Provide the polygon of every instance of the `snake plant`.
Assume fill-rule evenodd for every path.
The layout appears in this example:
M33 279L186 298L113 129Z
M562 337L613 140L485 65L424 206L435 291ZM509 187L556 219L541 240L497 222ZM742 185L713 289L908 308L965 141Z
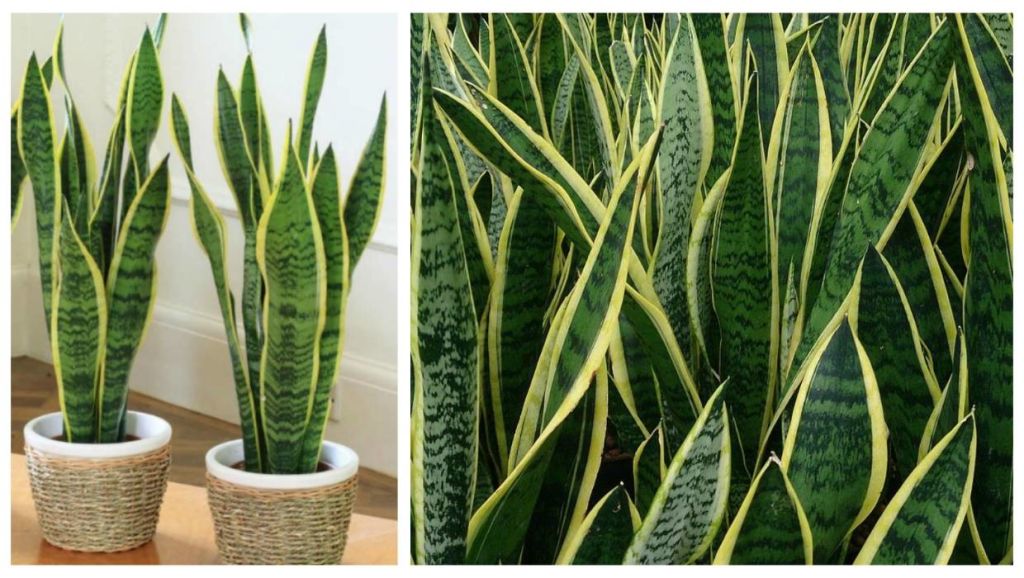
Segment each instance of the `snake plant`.
M386 101L382 101L376 125L358 163L344 201L340 196L338 164L330 144L321 155L311 136L327 66L326 26L320 31L309 62L301 117L294 131L290 121L275 176L267 117L254 68L250 20L242 14L239 21L248 51L237 90L221 70L216 81L215 138L225 176L235 200L244 235L242 299L237 303L229 283L226 222L195 174L188 120L178 96L172 96L171 129L191 187L191 215L197 239L209 259L227 337L242 427L246 471L276 474L316 472L344 338L345 308L352 281L352 272L369 241L380 215L385 164ZM238 309L245 339L238 331Z
M155 247L167 221L170 185L166 157L151 167L150 148L158 129L164 93L158 54L167 18L161 16L154 30L146 30L125 71L100 172L97 174L93 148L65 71L62 22L57 33L52 56L41 64L35 53L30 57L12 117L12 219L17 220L24 181L30 181L34 200L42 296L64 424L64 440L76 443L121 442L125 435L128 382L132 364L152 314L156 285ZM64 130L58 127L51 92L58 81L64 92Z
M506 14L472 15L421 14L412 16L412 480L412 557L417 563L730 564L1012 562L1012 16L1005 14Z

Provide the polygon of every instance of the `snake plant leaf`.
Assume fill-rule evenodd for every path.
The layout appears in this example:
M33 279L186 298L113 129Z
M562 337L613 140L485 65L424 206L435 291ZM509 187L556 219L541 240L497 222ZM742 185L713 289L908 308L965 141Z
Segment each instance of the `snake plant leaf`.
M495 427L499 445L508 448L531 382L531 378L545 340L545 309L550 289L557 230L533 194L520 190L515 193L508 207L498 247L488 327L488 361L490 365L490 386L493 403L499 406L495 410Z
M246 57L239 85L237 103L240 125L245 138L244 142L252 168L253 176L258 175L259 171L258 166L262 157L261 144L261 123L262 105L251 51ZM257 198L254 194L253 204L262 207L263 197ZM253 212L260 215L261 209L257 208Z
M23 186L27 178L27 171L18 147L17 125L17 107L11 114L11 182L12 204L11 221L12 229L16 226L21 210L23 203Z
M953 31L950 23L944 23L933 35L894 89L875 118L853 164L841 210L835 229L821 287L807 320L802 340L792 367L800 367L810 349L832 320L852 285L856 266L869 245L880 241L892 222L900 216L908 196L915 171L923 152L925 142L944 94L943 90L953 63Z
M297 147L301 167L308 166L312 137L312 129L326 73L328 51L327 47L326 24L321 29L310 57L303 95L303 105L299 123L299 137Z
M69 210L65 205L59 243L59 274L56 281L52 310L51 345L62 413L64 417L64 440L70 442L92 442L96 440L96 395L102 373L101 364L106 341L107 319L107 301L102 277L86 246L78 235Z
M967 377L967 358L964 342L963 332L959 331L957 341L957 350L954 356L956 361L953 367L953 372L936 403L927 423L920 444L918 454L918 463L922 461L939 440L954 429L967 413L968 396Z
M714 564L811 564L813 560L813 538L808 521L795 490L778 460L774 458L767 461L753 481L715 555Z
M50 93L34 52L28 62L23 82L17 115L17 144L33 189L36 215L36 231L44 310L47 328L51 327L51 315L53 279L52 274L56 232L58 224L57 216L61 213L61 184L58 155L58 144Z
M133 61L128 90L126 125L130 150L138 166L137 171L143 181L149 174L149 166L148 153L159 126L163 97L163 81L156 46L152 35L147 27Z
M872 31L873 44L879 47L879 52L872 66L873 70L870 80L864 88L863 98L862 118L868 122L872 121L895 84L903 67L901 60L903 56L900 44L900 39L904 15L888 15L878 14L873 17L875 22Z
M109 267L116 242L116 234L115 221L117 217L117 207L121 174L124 166L124 145L126 137L126 108L122 103L118 110L107 143L99 185L96 191L97 197L93 202L94 208L90 220L90 244L93 248L93 255L105 277L109 272ZM121 102L125 100L127 83L122 88L122 97Z
M237 205L243 228L251 230L256 227L259 215L253 201L252 188L255 184L252 161L249 156L246 146L246 136L242 123L237 96L222 68L218 72L216 91L215 129L217 148L221 163Z
M159 16L153 31L153 37L155 46L159 49L162 45L163 40L166 32L168 16L167 13L161 13Z
M805 44L793 62L791 80L783 90L784 108L778 139L778 167L774 187L777 216L778 254L777 261L780 290L784 290L784 283L790 266L800 277L798 299L803 302L807 281L803 277L805 248L813 238L809 238L809 231L814 229L812 220L819 215L828 191L829 178L833 161L827 96L819 67L809 44ZM770 158L768 162L774 168L775 158ZM813 255L814 245L808 251Z
M95 162L91 141L88 136L78 108L74 105L69 96L66 95L67 123L61 156L62 185L61 190L80 236L87 239L89 234L89 220L93 209L92 184L95 178Z
M741 16L743 20L742 36L743 46L741 54L746 54L746 45L750 47L758 68L757 98L760 123L762 127L762 146L766 151L771 128L774 124L776 112L785 80L789 74L789 66L784 27L779 14L748 14ZM739 78L744 79L749 76L750 70L741 60Z
M333 148L328 146L312 178L311 196L322 239L326 295L325 299L324 324L319 337L319 366L316 385L312 398L309 420L303 440L300 471L316 472L319 461L323 437L331 402L330 396L335 383L344 339L345 305L350 288L350 257L346 223L343 219L339 199L338 169Z
M582 524L568 541L559 556L559 563L578 565L615 565L621 563L622 558L628 547L634 531L634 518L636 510L624 486L619 485L603 496L593 507L587 515Z
M455 15L456 21L456 28L452 35L451 48L458 67L464 72L463 76L471 78L474 83L482 86L487 84L489 74L487 65L482 61L480 56L470 39L465 24L466 15Z
M556 332L549 364L537 367L548 371L543 404L538 417L541 433L490 498L472 517L469 532L469 549L466 560L471 563L510 562L517 557L528 528L532 511L565 423L579 418L581 402L589 388L592 375L603 361L624 297L628 268L625 256L631 242L639 203L636 188L632 181L623 180L610 199L607 214L574 289L568 298L561 323L549 329Z
M51 56L46 59L41 66L41 71L47 88L51 90L54 77L53 70L53 57Z
M898 479L906 479L917 464L918 446L933 406L940 393L927 365L921 347L915 318L906 297L903 286L890 265L874 247L870 247L864 259L859 290L859 306L857 310L857 330L862 345L874 369L889 434L889 457Z
M447 143L437 118L428 83L424 82L423 129L414 222L412 267L415 331L413 349L418 360L413 406L412 444L413 524L415 559L418 563L460 563L466 558L467 527L471 513L477 452L478 378L477 322L454 198L454 188L442 149ZM429 79L429 66L424 72Z
M669 466L652 504L630 545L624 559L625 564L656 564L689 563L701 556L709 547L725 514L730 474L730 448L729 415L723 394L724 384L709 399Z
M975 408L979 456L972 499L974 515L985 555L990 560L1000 560L1012 545L1012 486L1013 426L1013 314L1012 223L1010 219L1008 187L1000 156L995 115L982 96L982 84L978 75L965 72L961 95L965 125L965 143L975 162L969 177L968 242L969 254L968 272L964 292L964 323L965 345L969 358L970 399Z
M769 417L776 372L779 313L777 273L775 269L776 242L772 237L772 209L765 183L757 100L759 80L747 84L745 102L731 176L722 196L717 198L717 206L720 213L711 283L714 295L714 304L721 333L721 375L732 383L725 395L735 427L734 472L738 474L745 465L747 472L753 472L758 447Z
M699 50L690 16L685 16L672 43L661 84L659 119L664 125L665 145L658 159L661 188L661 224L652 279L655 290L665 310L677 339L684 348L689 346L690 332L684 280L694 197L711 157L711 119L702 103L706 89L703 69L699 61Z
M705 176L705 183L714 183L730 164L736 136L737 103L733 87L731 64L728 58L724 26L722 15L701 13L691 15L710 95L714 132L714 145L710 155L709 167Z
M858 564L944 564L948 562L968 511L977 454L977 434L973 415L969 415L938 443L912 472L883 511L854 562Z
M518 35L510 19L511 14L491 14L491 31L493 42L494 65L491 69L489 92L506 104L518 116L526 121L534 131L540 134L546 134L546 124L543 117L540 96L523 43L523 38Z
M561 159L559 163L568 167L568 163L536 134L528 135L508 117L504 113L514 114L507 109L501 110L496 100L488 100L484 93L477 91L473 93L484 99L487 105L482 111L492 113L492 118L485 118L464 101L442 91L434 91L434 99L465 139L482 157L525 189L539 191L547 191L551 194L538 197L564 232L572 238L574 243L588 247L592 239L587 233L596 232L597 226L588 226L596 222L589 212L579 213L579 207L567 190L568 184L559 183L557 179L564 180L556 170L551 158ZM573 171L577 186L589 188L579 175ZM492 122L497 122L501 119L493 115L494 111L504 116L504 120L492 128ZM596 195L590 190L590 195L596 199ZM504 128L504 133L500 132L499 127ZM537 137L531 141L530 136Z
M825 92L830 124L833 156L838 153L843 136L850 108L850 97L843 77L840 50L841 23L839 13L810 15L811 20L819 20L823 23L812 48L812 52L818 64Z
M344 220L349 241L349 259L353 270L358 262L379 220L382 207L385 184L387 119L387 99L383 96L374 129L356 167L343 207Z
M576 72L571 73L571 82L567 77L567 70L576 55L566 56L566 45L561 25L554 14L539 14L537 21L537 34L532 47L533 71L543 107L543 114L548 127L551 141L557 147L560 143L560 136L556 135L556 117L560 117L561 128L564 129L568 107L568 92L575 84ZM555 109L561 109L561 113L556 113Z
M290 139L286 138L284 163L281 174L257 228L256 257L266 290L263 318L264 337L259 379L262 404L262 418L266 439L268 468L271 473L303 473L302 442L311 417L309 402L315 395L320 372L330 368L320 368L320 339L325 326L327 269L322 233L312 195L304 182L300 161Z
M886 433L878 387L870 361L848 320L844 319L819 354L813 368L800 385L786 437L782 463L803 507L813 534L814 561L820 564L832 561L852 530L864 520L878 501L884 481L887 461Z
M164 157L140 189L128 209L122 222L106 282L108 307L107 345L103 365L102 385L99 391L97 404L100 411L98 429L99 441L106 443L120 441L127 398L128 380L133 360L152 316L156 278L155 250L169 215L170 181L166 157Z
M173 140L184 165L191 192L190 213L193 230L204 252L209 260L228 345L240 416L246 471L263 472L263 456L265 452L257 409L258 384L254 387L249 378L245 357L238 334L234 296L231 290L227 262L227 234L224 220L194 174L191 147L191 137L187 115L176 94L171 97L171 127Z
M524 564L554 564L561 546L582 522L589 503L602 458L607 431L608 409L608 383L607 372L603 366L599 366L594 381L594 385L579 404L578 408L559 424L557 440L551 455L559 457L548 464L523 542L523 551L519 561Z
M638 448L633 457L633 493L638 511L643 517L647 514L661 485L664 473L666 469L664 458L664 431L660 428L655 428Z
M981 80L983 88L978 88L979 97L983 94L997 121L1000 138L1005 141L1010 150L1013 146L1013 72L1011 63L1007 58L983 16L978 14L955 14L960 37L964 48L963 53L968 65Z

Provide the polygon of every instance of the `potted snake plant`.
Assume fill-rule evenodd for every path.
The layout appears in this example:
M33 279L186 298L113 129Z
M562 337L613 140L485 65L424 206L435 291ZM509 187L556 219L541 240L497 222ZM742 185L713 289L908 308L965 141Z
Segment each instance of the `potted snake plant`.
M27 179L32 183L44 309L62 410L32 419L25 427L26 457L32 493L43 536L50 544L70 550L111 552L133 548L150 541L155 531L170 464L170 424L156 416L126 410L131 366L150 319L155 297L155 248L166 223L170 188L166 157L154 166L149 165L150 147L158 129L163 97L158 52L166 21L162 16L154 29L145 32L126 69L101 171L97 174L88 135L65 72L61 24L57 34L52 57L41 64L35 53L30 57L13 117L16 144L12 159L14 219L20 211L22 183ZM66 122L60 140L50 92L57 81L63 86Z
M320 30L309 65L301 117L294 131L290 122L275 174L268 127L253 63L249 19L241 14L240 21L248 52L237 91L221 70L216 83L215 137L227 181L233 193L244 234L242 299L236 300L229 283L225 222L194 173L188 119L179 98L172 96L172 131L191 186L191 213L196 235L210 262L226 333L243 437L211 448L206 457L209 499L221 559L228 563L334 564L341 561L356 491L357 455L348 447L323 439L344 339L345 308L354 269L373 232L380 213L384 176L386 101L382 102L377 122L343 200L340 195L338 167L334 151L329 145L322 155L312 141L313 123L326 71L327 53L326 28ZM240 312L244 342L237 327Z

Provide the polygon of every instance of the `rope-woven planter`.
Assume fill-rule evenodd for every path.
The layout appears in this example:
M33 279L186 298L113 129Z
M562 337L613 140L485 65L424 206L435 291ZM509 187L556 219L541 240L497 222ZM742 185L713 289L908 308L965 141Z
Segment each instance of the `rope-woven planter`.
M356 500L358 459L349 448L325 441L322 459L329 469L314 474L278 475L246 472L234 467L243 457L240 439L213 448L207 455L207 484L209 504L213 518L217 545L222 561L229 564L340 564L344 552L353 508Z
M109 444L73 444L52 439L59 435L62 417L59 413L42 416L26 425L26 461L34 504L43 537L48 543L64 549L89 552L118 552L138 547L150 541L155 533L170 466L170 426L161 418L130 412L127 433L138 440Z

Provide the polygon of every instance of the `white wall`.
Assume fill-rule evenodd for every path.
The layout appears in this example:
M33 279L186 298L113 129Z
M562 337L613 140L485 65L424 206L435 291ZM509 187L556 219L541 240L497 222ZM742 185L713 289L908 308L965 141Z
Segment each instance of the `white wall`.
M333 142L345 189L372 128L382 94L387 92L392 120L396 93L396 20L388 15L255 15L251 15L256 70L270 120L274 150L279 154L288 119L299 117L307 59L321 25L327 24L329 54L327 74L314 133L322 148ZM234 422L238 420L228 356L208 262L192 234L188 213L189 188L178 157L171 154L172 211L157 253L159 285L154 319L134 365L131 387L135 390L202 413ZM395 475L397 470L396 329L396 158L393 119L389 127L387 186L384 209L375 236L356 269L349 304L346 345L341 367L339 405L326 437L353 446L365 467ZM177 92L190 116L193 152L198 176L228 219L232 283L237 294L241 284L241 232L230 193L220 167L213 138L214 87L220 65L234 84L239 78L246 51L236 15L171 15L161 53L165 90L164 122L153 148L153 162L174 151L167 126L170 92ZM99 159L110 127L124 66L147 25L155 23L155 15L70 15L65 18L65 69ZM41 303L32 202L28 193L22 217L12 237L12 354L50 360ZM12 102L16 99L30 51L48 57L59 18L54 15L15 15L12 24ZM55 90L54 103L60 102L61 90Z

